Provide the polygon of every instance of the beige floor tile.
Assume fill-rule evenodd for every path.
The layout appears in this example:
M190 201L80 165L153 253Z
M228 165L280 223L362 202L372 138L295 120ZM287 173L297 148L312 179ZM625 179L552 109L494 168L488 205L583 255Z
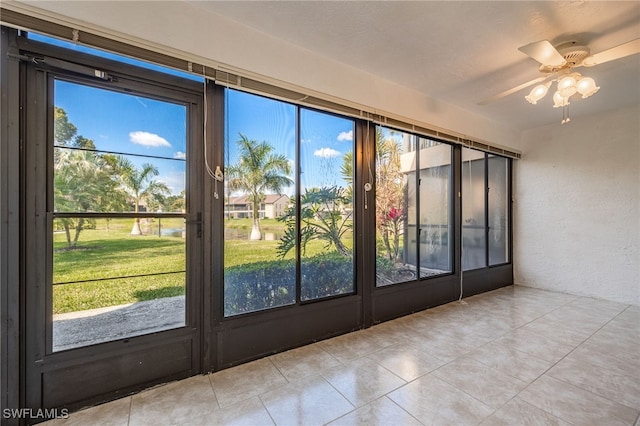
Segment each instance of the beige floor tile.
M571 352L575 347L549 339L536 333L521 328L507 334L500 338L493 341L516 350L527 353L541 359L555 363Z
M483 327L478 325L481 320L475 319L473 320L465 320L465 322L456 324L453 326L449 325L441 329L443 333L458 343L467 345L473 348L479 347L499 337L509 331L509 329L505 329L502 331L497 331L491 328L485 328L480 334L479 330Z
M418 420L425 425L473 425L478 424L490 415L494 410L485 404L432 375L428 374L412 382L389 394L389 398Z
M370 330L362 330L333 338L319 343L325 351L332 355L339 361L343 363L362 357L386 347L391 346L399 342L393 340L389 341L382 336L379 336Z
M607 345L598 345L587 341L575 350L565 358L586 363L596 366L611 370L615 374L626 375L631 376L636 378L640 378L640 353L630 353L619 351L612 351Z
M209 376L216 396L221 407L225 407L235 403L283 385L289 383L273 364L270 360L265 358L235 367L217 372Z
M549 376L545 375L532 384L519 394L519 398L570 423L580 425L605 425L609 426L622 425L632 425L640 412L572 385Z
M501 371L493 368L469 358L463 358L454 361L435 371L431 374L472 396L487 405L495 409L503 405L526 387L527 383L508 375Z
M640 354L640 337L624 334L617 333L610 330L602 329L589 338L587 342L607 349L612 352L623 352L631 354Z
M617 315L611 312L599 312L595 310L580 306L573 305L559 308L547 314L543 318L570 329L590 335L597 331Z
M196 376L145 391L133 396L129 425L156 425L160 424L177 425L188 423L191 418L196 418L219 409L218 404L209 380L208 376Z
M512 426L516 425L523 426L570 426L570 424L520 399L516 397L499 409L484 421L480 424L483 426Z
M566 358L554 366L547 374L555 378L571 384L601 396L620 403L640 411L640 378L624 374L619 374L608 368L597 367L590 364Z
M564 344L575 347L582 343L590 337L592 333L587 333L570 329L564 326L563 324L552 321L544 317L542 317L520 328L522 330L532 332L545 337L555 343Z
M388 426L392 425L399 426L421 426L422 424L392 401L386 397L382 397L330 423L331 426Z
M567 304L567 307L571 307L575 306L592 312L596 312L600 315L604 315L612 317L616 316L628 308L629 305L611 301L586 297L580 297Z
M312 344L271 356L270 358L273 363L284 376L289 380L299 379L306 376L319 374L326 369L341 365L337 359L323 349L320 344Z
M353 405L323 378L319 376L313 376L298 380L261 395L260 397L275 423L280 426L293 425L320 425L331 421L353 410Z
M131 397L126 397L117 400L86 409L73 413L66 419L56 419L42 423L42 425L53 426L84 426L90 424L98 426L124 426L128 425L131 405Z
M407 382L391 372L376 362L372 359L366 357L354 361L344 366L334 368L323 373L327 381L351 402L354 406L359 407L368 403L398 388Z
M472 352L468 356L473 359L523 381L529 383L535 380L549 369L554 363L550 361L541 359L534 356L518 350L498 343L492 342Z
M239 402L204 415L200 418L192 420L189 426L204 425L246 426L265 426L274 425L274 423L259 397L256 396Z
M640 316L637 318L630 318L630 316L624 317L621 315L615 318L605 325L602 329L602 331L610 332L618 334L625 336L629 338L633 338L640 339Z
M411 381L444 365L446 362L429 353L429 352L416 346L407 344L408 345L390 347L383 349L367 356L406 381Z
M414 336L410 341L411 344L421 349L423 349L434 356L447 362L449 362L470 352L477 348L477 347L471 344L462 342L455 339L444 333L435 331L428 336Z

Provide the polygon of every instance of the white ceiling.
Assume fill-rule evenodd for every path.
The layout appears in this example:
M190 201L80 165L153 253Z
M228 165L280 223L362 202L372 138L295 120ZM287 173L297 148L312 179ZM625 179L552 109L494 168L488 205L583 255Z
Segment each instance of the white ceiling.
M421 92L428 96L454 105L521 130L562 121L562 111L553 108L550 94L536 105L531 105L524 100L529 88L485 106L476 105L482 100L540 76L537 62L518 51L518 47L546 38L555 45L572 40L589 46L593 54L640 37L640 2L534 1L515 2L455 1L434 2L430 1L407 2L399 1L366 2L362 1L189 1L192 5L220 15L311 51ZM577 69L584 75L593 77L602 90L589 99L572 99L569 111L573 117L601 112L640 103L640 54L593 67Z

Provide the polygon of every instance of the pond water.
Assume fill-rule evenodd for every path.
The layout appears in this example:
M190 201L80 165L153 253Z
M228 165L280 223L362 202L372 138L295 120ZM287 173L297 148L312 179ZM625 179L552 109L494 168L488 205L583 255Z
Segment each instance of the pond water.
M225 228L225 240L248 240L252 229ZM271 230L262 230L262 240L269 241L274 241L279 240L283 236L283 232L278 230L277 231ZM183 237L184 228L161 228L161 236L174 237ZM157 228L156 230L156 236L157 234Z
M183 228L162 228L161 231L161 236L178 237L183 237L183 232L186 230Z
M225 240L248 240L250 236L251 229L237 228L225 228ZM277 230L262 229L262 240L269 241L273 241L280 240L284 232Z

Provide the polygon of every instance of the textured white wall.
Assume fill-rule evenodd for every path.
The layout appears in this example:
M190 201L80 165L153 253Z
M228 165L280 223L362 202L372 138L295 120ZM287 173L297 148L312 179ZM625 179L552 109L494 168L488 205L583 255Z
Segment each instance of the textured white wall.
M522 136L523 161L517 163L515 175L514 232L514 263L516 284L640 305L640 107L636 106L597 116L576 118L566 125L552 125L526 131Z

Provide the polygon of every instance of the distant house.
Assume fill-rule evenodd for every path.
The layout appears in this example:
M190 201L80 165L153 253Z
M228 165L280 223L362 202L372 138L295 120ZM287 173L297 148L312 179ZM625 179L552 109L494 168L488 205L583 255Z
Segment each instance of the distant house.
M287 195L281 194L268 194L259 208L259 219L269 218L272 219L280 217L284 215L285 211L289 204L290 199ZM225 206L225 218L253 218L253 210L252 203L247 200L248 196L244 195L243 196L231 197L230 196Z

